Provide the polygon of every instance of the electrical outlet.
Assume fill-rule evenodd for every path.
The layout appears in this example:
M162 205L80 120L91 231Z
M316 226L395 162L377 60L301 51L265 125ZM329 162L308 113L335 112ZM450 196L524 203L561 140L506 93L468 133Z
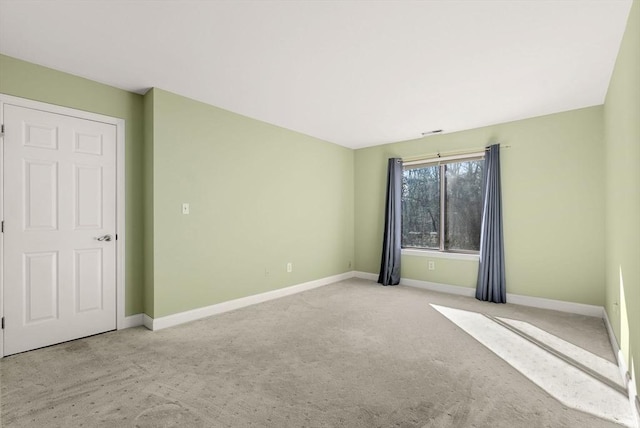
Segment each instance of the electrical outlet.
M190 212L190 208L189 203L183 203L182 206L182 214L189 214Z
M286 268L288 273L291 273L293 268L293 266L291 262L288 262Z
M433 261L428 261L428 270L435 270L435 262Z

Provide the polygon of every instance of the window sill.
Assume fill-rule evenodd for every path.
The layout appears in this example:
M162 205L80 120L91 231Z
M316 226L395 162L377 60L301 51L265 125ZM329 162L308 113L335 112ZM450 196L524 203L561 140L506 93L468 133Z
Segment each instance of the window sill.
M402 255L417 256L423 257L438 258L451 259L458 260L479 261L479 254L458 253L416 249L407 249L409 248L400 250Z

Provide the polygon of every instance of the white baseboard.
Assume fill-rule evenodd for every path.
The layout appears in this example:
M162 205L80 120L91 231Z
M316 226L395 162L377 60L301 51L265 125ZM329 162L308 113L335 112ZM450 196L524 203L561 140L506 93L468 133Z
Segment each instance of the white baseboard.
M152 318L145 313L144 315L143 313L143 324L147 329L152 330L153 330L153 318Z
M400 285L404 285L412 287L451 294L460 295L470 297L475 297L475 289L464 287L444 284L425 281L411 279L401 278Z
M616 356L617 361L621 376L624 381L626 386L628 380L628 370L626 366L626 363L623 357L618 343L611 324L607 312L603 307L602 315L607 331L611 346L613 351Z
M145 314L143 324L151 330L158 330L197 320L237 309L291 295L347 279L351 278L355 275L351 271L345 273L328 277L262 293L187 311L158 318L150 318Z
M604 307L602 313L612 348L616 357L621 377L627 389L631 408L636 418L637 427L640 427L640 409L638 406L639 397L636 387L635 381L627 367L625 359L618 343L607 313Z
M570 302L507 293L507 302L520 305L553 310L602 318L603 311L603 307L599 306ZM425 281L405 278L401 278L400 285L404 285L428 290L471 297L475 297L475 288L465 287ZM366 272L355 271L354 276L359 278L377 281L379 275Z
M507 293L507 302L520 305L553 310L569 313L577 314L594 317L602 318L603 308L602 306L591 305L536 297L519 295Z
M143 325L143 314L134 314L136 315L127 316L124 318L124 322L120 325L118 326L118 330L135 327Z

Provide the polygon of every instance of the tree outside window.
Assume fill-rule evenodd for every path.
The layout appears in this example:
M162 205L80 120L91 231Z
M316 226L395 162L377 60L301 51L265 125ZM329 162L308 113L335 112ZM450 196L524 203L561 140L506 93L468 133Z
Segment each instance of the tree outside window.
M414 248L456 252L479 252L482 209L482 182L484 161L481 157L471 159L453 159L447 162L423 163L416 165L405 165L403 176L402 199L402 248Z

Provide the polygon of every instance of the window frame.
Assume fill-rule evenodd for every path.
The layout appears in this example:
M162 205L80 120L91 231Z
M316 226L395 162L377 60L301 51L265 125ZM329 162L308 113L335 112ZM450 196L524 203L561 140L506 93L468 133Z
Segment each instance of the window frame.
M440 229L439 238L439 248L417 247L405 247L401 242L401 251L406 254L417 255L416 251L421 253L442 254L469 256L475 258L479 255L479 251L457 249L453 250L449 249L445 249L445 243L446 231L445 227L446 217L446 175L445 166L449 164L477 160L485 160L485 155L486 151L447 156L440 156L433 158L422 159L410 161L402 161L403 172L408 169L416 169L422 166L427 167L437 165L439 168L439 174L440 178L439 187L440 216L438 225Z

